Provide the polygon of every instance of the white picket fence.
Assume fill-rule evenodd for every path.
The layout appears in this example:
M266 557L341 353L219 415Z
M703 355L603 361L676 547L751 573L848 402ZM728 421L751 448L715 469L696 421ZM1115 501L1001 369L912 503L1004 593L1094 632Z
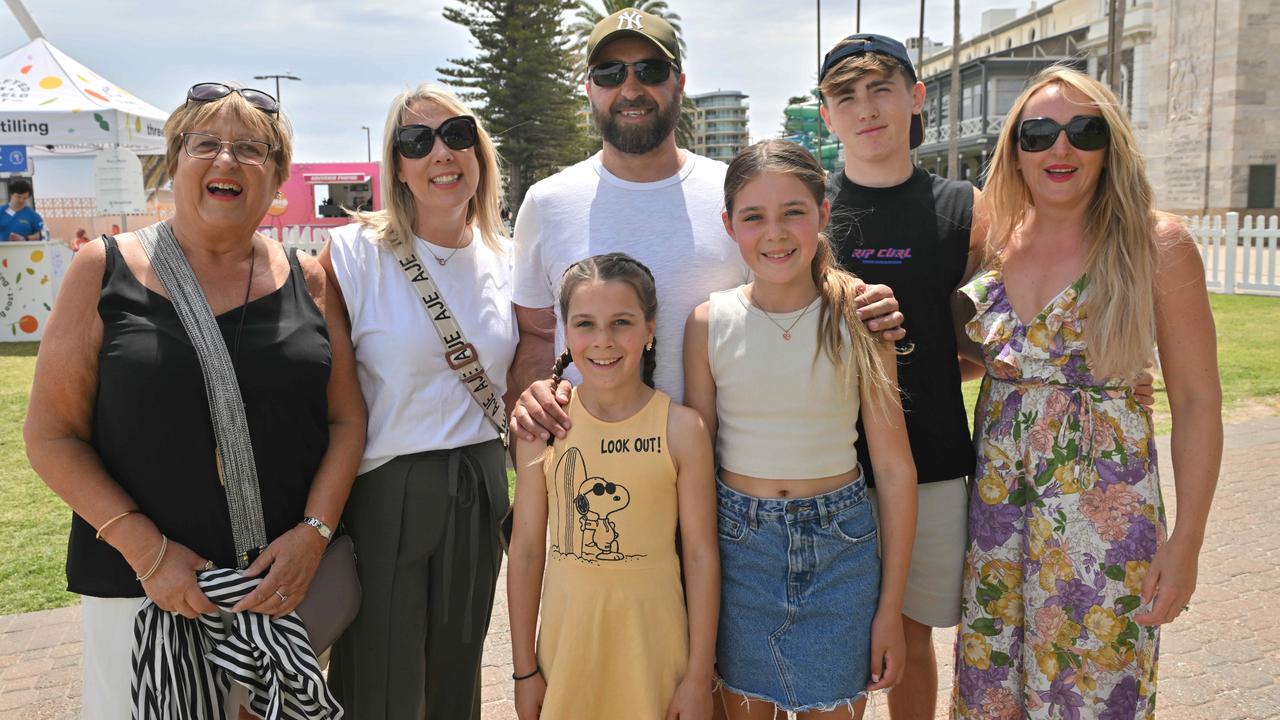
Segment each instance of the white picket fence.
M1223 215L1184 217L1186 224L1199 246L1205 268L1207 287L1212 292L1227 294L1251 294L1280 296L1280 283L1277 279L1277 266L1280 253L1280 216L1241 216L1236 212L1229 212Z
M1242 218L1238 212L1229 212L1224 215L1184 216L1184 221L1198 244L1205 268L1207 288L1213 293L1234 294L1280 295L1280 280L1276 277L1280 261L1280 216L1247 215ZM288 247L295 247L316 256L329 239L329 228L315 226L286 226L283 235L283 243ZM281 241L280 233L274 228L261 228L261 232Z

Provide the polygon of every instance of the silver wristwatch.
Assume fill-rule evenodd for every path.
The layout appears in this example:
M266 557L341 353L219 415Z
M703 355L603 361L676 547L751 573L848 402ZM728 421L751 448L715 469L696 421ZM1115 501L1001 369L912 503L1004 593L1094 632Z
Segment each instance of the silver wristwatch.
M332 538L332 529L320 520L313 517L307 516L302 519L301 523L312 527L327 541Z

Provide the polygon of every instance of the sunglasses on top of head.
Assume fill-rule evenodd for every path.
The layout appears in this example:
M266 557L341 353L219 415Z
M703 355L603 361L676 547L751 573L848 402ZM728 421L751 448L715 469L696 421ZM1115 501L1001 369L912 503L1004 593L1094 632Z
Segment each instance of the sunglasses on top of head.
M1079 150L1090 151L1100 150L1106 147L1109 141L1109 127L1102 116L1081 115L1073 118L1063 126L1051 118L1032 118L1024 120L1018 125L1017 136L1019 146L1023 151L1035 153L1046 151L1055 144L1060 133L1065 131L1070 144Z
M270 114L277 114L279 110L279 104L275 97L265 92L250 88L234 88L223 83L211 82L195 84L189 90L187 96L187 102L211 102L222 98L232 93L237 93L255 108Z
M600 87L610 88L622 85L626 79L628 68L632 68L637 80L644 85L659 85L668 80L674 67L673 63L665 60L650 59L629 63L618 61L607 61L591 67L587 73L594 84Z
M395 134L396 149L401 156L411 159L426 157L433 149L436 136L450 149L459 151L474 147L478 141L478 131L475 119L465 114L444 120L437 129L421 124L397 126Z

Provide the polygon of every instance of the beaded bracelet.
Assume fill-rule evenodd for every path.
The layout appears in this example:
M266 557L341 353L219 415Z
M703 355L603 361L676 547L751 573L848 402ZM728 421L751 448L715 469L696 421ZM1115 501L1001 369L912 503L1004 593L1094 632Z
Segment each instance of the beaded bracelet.
M140 582L144 582L150 579L157 571L166 553L168 542L168 537L162 534L162 542L160 550L152 566L145 574L136 576L136 579Z
M513 671L512 678L515 681L519 681L531 678L537 675L541 674L541 668L536 666L535 670L528 674L521 676L517 676Z

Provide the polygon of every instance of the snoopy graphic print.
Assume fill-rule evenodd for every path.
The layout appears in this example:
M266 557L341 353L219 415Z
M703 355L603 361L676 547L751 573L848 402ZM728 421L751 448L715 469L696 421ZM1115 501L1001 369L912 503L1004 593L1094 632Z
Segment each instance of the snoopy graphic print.
M551 503L559 505L562 528L552 534L559 542L552 541L551 551L589 561L619 561L628 557L621 550L618 528L618 515L631 504L631 494L627 487L601 476L593 476L588 473L583 453L575 446L571 446L559 457L555 470L548 483Z
M618 717L662 719L688 662L688 622L675 546L678 512L675 465L666 437L670 398L657 390L642 409L626 420L606 423L585 410L575 389L568 410L573 426L565 438L557 440L543 462L548 507L548 549L540 616L537 657L547 683L541 719Z

